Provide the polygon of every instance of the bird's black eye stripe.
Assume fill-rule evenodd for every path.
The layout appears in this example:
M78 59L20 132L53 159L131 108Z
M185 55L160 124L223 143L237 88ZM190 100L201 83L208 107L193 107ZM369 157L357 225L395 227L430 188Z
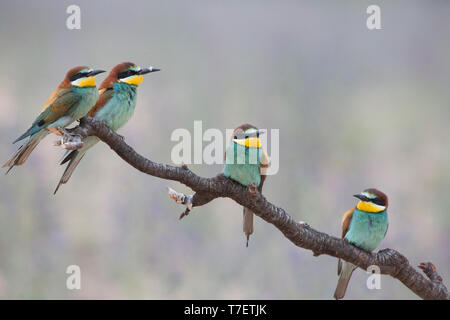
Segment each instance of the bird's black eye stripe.
M124 72L118 74L118 78L120 79L122 78L126 78L130 76L138 74L137 73L137 71L133 70L128 70Z
M259 137L259 132L255 133L239 133L234 136L236 140L237 139L245 139L253 137Z
M246 139L251 137L250 135L246 134L238 134L233 138L238 139L242 140L240 139Z
M79 72L69 77L69 80L72 82L80 78L87 76L90 73L87 71L82 71L84 72Z
M373 198L375 199L371 199L371 202L378 205L385 206L385 200L381 198Z

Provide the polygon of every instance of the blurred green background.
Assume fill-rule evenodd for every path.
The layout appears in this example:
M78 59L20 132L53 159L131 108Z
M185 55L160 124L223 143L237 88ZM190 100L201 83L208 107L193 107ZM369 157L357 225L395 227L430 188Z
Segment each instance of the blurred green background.
M10 143L27 129L70 66L83 65L109 70L117 63L130 60L142 66L159 66L163 71L146 76L139 89L135 116L120 132L137 151L157 162L170 163L171 132L179 127L192 130L194 120L203 120L203 127L225 130L249 121L261 128L280 128L280 171L266 180L263 193L272 202L286 209L296 220L304 220L318 230L339 236L342 213L357 203L351 195L368 187L378 187L390 196L390 228L380 248L392 247L406 255L414 266L423 261L434 261L448 286L450 277L450 215L449 80L450 74L450 1L374 1L381 7L382 30L369 31L366 27L366 9L373 1L266 1L18 1L0 2L0 158L3 164L18 147ZM0 178L0 299L36 298L257 299L331 299L337 282L336 259L328 256L313 257L311 252L295 247L275 228L257 217L249 248L245 248L241 207L229 199L219 199L196 210L181 222L177 221L182 208L167 197L165 186L190 193L180 184L147 176L127 165L102 142L86 155L69 183L53 196L53 191L64 169L58 163L63 151L52 146L53 137L49 137L40 144L25 165ZM357 270L352 277L346 299L414 299L418 298L398 281L383 275L381 290L367 290L365 271ZM82 290L66 290L66 268L73 263L81 267ZM74 3L81 7L81 30L66 29L66 7ZM202 176L212 176L221 171L221 166L195 165L190 168Z

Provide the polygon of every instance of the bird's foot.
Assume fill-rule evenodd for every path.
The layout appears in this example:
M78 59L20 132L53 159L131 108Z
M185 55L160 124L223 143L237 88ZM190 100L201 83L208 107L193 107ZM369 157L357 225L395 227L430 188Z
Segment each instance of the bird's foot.
M55 147L56 146L60 146L65 149L72 150L76 150L82 148L83 146L82 136L75 134L70 133L69 131L64 128L59 127L61 128L56 129L54 128L49 128L49 132L50 131L55 134L62 137L60 140L54 142Z
M176 203L181 204L186 206L186 210L180 215L179 220L180 220L189 214L193 207L192 201L193 199L193 195L186 195L175 190L169 187L166 187L167 190L170 198L174 200Z

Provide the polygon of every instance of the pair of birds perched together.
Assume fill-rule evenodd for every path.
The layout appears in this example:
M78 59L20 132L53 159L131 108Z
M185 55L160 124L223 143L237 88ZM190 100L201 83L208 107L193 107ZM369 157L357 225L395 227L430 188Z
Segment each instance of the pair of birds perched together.
M136 105L137 93L137 88L142 81L145 74L161 70L157 68L142 68L130 62L124 62L114 67L97 90L95 82L95 76L106 71L82 66L74 67L67 72L65 77L46 102L41 112L26 132L14 141L14 143L29 137L28 141L20 147L16 153L2 167L8 167L7 174L13 167L23 165L37 145L51 132L57 133L59 128L64 128L86 115L90 116L107 123L112 130L118 130L132 117ZM56 194L60 186L69 180L73 172L87 151L99 141L98 137L91 136L84 139L82 148L75 150L67 150L60 164L69 162L54 192Z
M64 128L86 115L105 122L113 130L118 130L132 117L136 105L137 89L145 74L161 70L157 68L141 68L129 61L116 65L97 90L95 83L95 76L106 71L92 69L82 66L70 69L63 80L46 102L41 112L28 130L13 142L15 143L28 137L28 141L20 147L10 160L2 166L8 168L7 174L14 166L22 165L42 139L52 132L57 132L59 128ZM385 236L388 226L387 210L389 198L382 192L372 188L354 196L360 200L356 207L346 212L342 221L342 238L358 247L368 251L374 250ZM244 124L235 129L225 155L224 175L229 178L245 186L255 185L261 193L266 176L266 169L269 163L267 154L262 146L260 139L261 131L251 124ZM56 193L60 186L69 180L73 172L87 151L100 140L94 136L83 138L83 146L77 150L67 150L61 164L69 162L54 193ZM343 298L352 273L357 268L352 263L338 261L339 280L334 296L337 300ZM247 247L249 238L253 231L253 214L249 209L243 208L243 230L247 238Z

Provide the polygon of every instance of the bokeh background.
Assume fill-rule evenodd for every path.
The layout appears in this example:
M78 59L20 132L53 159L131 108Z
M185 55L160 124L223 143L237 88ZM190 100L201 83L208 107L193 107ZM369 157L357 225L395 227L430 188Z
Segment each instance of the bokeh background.
M146 76L139 89L138 102L134 118L120 132L136 150L155 161L171 163L170 154L175 142L170 141L170 134L177 128L193 129L194 120L203 120L203 127L225 130L249 121L261 128L280 128L280 171L267 179L263 194L298 220L304 220L320 231L339 236L341 215L357 202L351 195L368 187L378 187L390 196L390 228L380 247L394 248L406 255L414 266L423 261L434 261L448 286L450 279L450 204L449 91L450 80L449 1L376 1L381 8L382 30L370 31L366 28L366 9L373 1L219 1L18 1L0 2L0 158L3 164L18 147L10 143L28 128L46 100L71 66L83 64L108 70L118 63L129 60L143 66L154 65L163 71ZM180 223L177 219L183 209L167 197L165 186L189 192L183 185L144 175L127 165L103 143L87 154L69 182L53 197L53 191L64 169L58 163L63 151L52 146L51 136L41 143L25 165L0 178L0 298L125 299L331 299L337 282L336 259L328 256L313 257L311 252L295 247L277 229L258 218L248 249L241 230L242 209L230 199L219 199L198 209ZM358 270L353 277L346 297L350 299L414 299L418 298L398 281L383 275L381 290L367 290L365 271ZM81 266L82 290L66 290L66 267L73 264ZM66 9L71 3L81 6L81 30L66 29ZM221 171L221 166L195 165L190 168L202 176L212 176Z

